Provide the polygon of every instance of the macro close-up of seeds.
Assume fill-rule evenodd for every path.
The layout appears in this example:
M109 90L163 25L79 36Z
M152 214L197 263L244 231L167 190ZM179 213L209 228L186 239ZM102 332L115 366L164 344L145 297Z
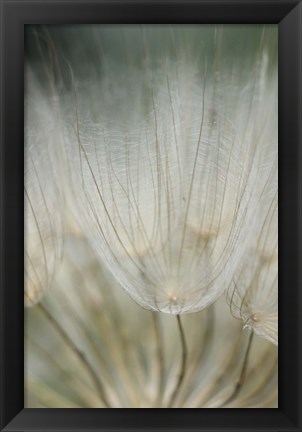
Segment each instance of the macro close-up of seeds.
M25 210L24 293L25 315L25 407L30 408L278 408L278 33L276 25L99 25L25 26L25 163L24 196Z

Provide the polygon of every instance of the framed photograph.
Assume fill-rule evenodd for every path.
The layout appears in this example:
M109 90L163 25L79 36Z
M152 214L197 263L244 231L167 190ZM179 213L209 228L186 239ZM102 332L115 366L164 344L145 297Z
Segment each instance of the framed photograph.
M301 5L299 1L132 2L30 1L1 1L1 118L2 132L1 173L1 431L40 430L254 430L301 431L301 299L300 292L301 224L300 210L301 190Z

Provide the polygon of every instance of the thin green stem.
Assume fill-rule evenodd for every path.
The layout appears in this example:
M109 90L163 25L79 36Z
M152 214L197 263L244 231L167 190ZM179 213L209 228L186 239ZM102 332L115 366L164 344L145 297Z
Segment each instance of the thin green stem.
M99 396L103 404L108 408L110 407L110 404L105 393L104 387L99 377L94 369L87 359L84 353L80 350L67 333L61 325L51 314L48 310L43 304L39 303L38 306L40 310L49 321L53 327L74 353L85 368L89 374L98 391Z
M240 375L238 380L232 393L228 398L220 407L224 407L235 399L239 393L243 385L245 380L248 363L249 354L251 349L254 331L251 331L246 349L244 358Z
M173 405L181 387L185 374L186 369L187 357L187 346L183 327L180 315L176 315L179 333L180 335L182 354L181 366L180 371L178 378L178 380L170 399L168 406L170 409Z
M161 331L158 316L156 312L152 312L152 319L153 323L156 342L156 350L158 370L159 383L158 388L158 393L156 398L155 405L157 407L161 407L162 399L163 399L164 387L164 369L165 371L164 362L164 358L163 343Z

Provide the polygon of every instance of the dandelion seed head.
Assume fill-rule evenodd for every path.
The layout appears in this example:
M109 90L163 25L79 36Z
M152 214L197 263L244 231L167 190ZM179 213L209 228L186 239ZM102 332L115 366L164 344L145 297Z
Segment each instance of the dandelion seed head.
M232 56L236 43L226 56L223 40L230 30L201 28L139 27L90 26L74 30L43 29L36 37L42 63L37 69L41 77L46 71L45 95L36 84L29 86L26 145L32 158L27 158L25 178L26 211L25 244L26 262L25 293L31 304L42 301L28 312L27 369L26 379L27 407L206 407L275 407L277 403L277 349L273 344L278 344L277 311L277 77L266 47L264 31L257 52ZM51 35L62 31L64 42L58 51ZM64 255L60 261L62 236L64 240ZM226 290L232 316L223 294ZM250 343L253 333L262 337L253 339L252 350ZM115 42L121 36L122 44Z
M272 175L267 183L255 217L256 221L255 236L235 275L229 294L231 310L235 317L242 319L245 327L251 328L257 334L267 339L275 344L278 344L278 244L277 235L278 231L277 200L277 190L275 164L273 163L271 169ZM275 194L271 197L272 191Z
M59 131L53 106L48 102L31 70L27 69L25 75L26 79L25 110L25 154L26 152L24 195L25 203L25 270L24 297L25 305L31 306L40 301L45 291L50 287L56 266L61 254L62 234L62 223L60 210L61 204L60 198L61 194L57 181L58 171L56 142L59 138Z
M201 74L193 64L171 63L152 72L151 83L149 74L139 73L133 69L126 70L120 83L118 74L105 78L98 86L92 82L88 87L78 87L73 80L73 93L68 104L67 153L71 176L71 199L75 214L101 259L105 261L119 282L135 301L145 308L170 313L194 312L205 308L219 297L229 285L251 234L254 214L262 190L268 176L265 160L267 149L267 139L271 126L266 117L261 118L268 96L262 82L263 70L239 84L231 73L218 82L205 67ZM119 106L118 99L131 101L131 110L124 102ZM171 287L178 300L172 302Z

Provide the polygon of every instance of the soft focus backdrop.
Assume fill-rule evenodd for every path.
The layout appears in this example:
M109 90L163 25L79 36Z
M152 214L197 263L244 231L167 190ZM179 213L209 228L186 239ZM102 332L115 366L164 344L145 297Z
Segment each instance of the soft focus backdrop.
M90 407L273 408L278 406L278 286L277 97L277 26L244 26L76 25L72 26L27 26L25 37L25 407Z

